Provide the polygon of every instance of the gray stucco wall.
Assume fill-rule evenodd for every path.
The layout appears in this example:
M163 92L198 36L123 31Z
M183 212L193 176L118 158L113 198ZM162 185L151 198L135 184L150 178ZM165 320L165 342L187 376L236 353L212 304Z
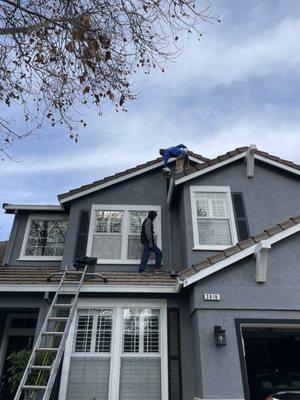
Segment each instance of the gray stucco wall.
M185 265L189 266L202 260L217 251L193 250L193 236L191 210L190 190L190 186L229 186L232 192L242 192L244 197L246 211L249 225L250 235L254 235L275 224L296 215L300 214L300 184L299 177L293 174L284 172L277 168L271 167L256 160L254 177L250 179L246 177L246 166L242 161L231 164L225 167L194 179L186 183L183 188L184 193L187 260Z
M285 320L300 319L300 232L291 237L273 245L269 253L267 282L263 284L257 284L255 280L255 259L250 257L226 268L202 280L195 285L191 298L190 310L196 329L195 334L199 340L198 370L201 370L202 386L196 394L199 398L210 399L244 399L244 393L235 322L236 318L257 319L278 319ZM227 346L219 347L215 346L213 331L215 325L220 325L226 330ZM208 302L203 299L203 293L219 293L222 300L215 302Z
M43 261L19 260L20 255L23 241L27 224L28 218L30 214L26 213L18 213L15 217L11 232L9 246L6 252L5 258L4 262L8 265L12 265L17 266L21 265L26 266L37 266L41 267L46 266L58 266L62 263L59 261L51 261L47 260ZM33 214L37 215L39 212L34 212ZM52 214L50 215L63 215L61 214ZM44 211L42 214L45 215Z
M105 189L75 200L71 204L69 220L69 224L63 258L62 265L67 265L73 262L79 219L80 209L91 211L91 207L95 204L134 205L146 205L161 206L161 213L162 217L161 224L162 229L163 257L164 264L168 265L170 258L170 243L169 239L170 221L168 209L166 204L167 188L167 181L162 175L161 168L144 174ZM99 265L98 270L109 270L113 271L117 270L134 271L138 270L138 265Z

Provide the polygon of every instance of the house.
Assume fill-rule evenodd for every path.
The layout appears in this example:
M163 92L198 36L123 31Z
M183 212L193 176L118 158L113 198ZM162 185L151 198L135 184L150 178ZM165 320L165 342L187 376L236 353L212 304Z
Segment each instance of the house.
M211 160L190 152L190 166L181 174L172 174L168 180L162 174L162 158L157 159L59 195L59 205L29 205L3 204L4 212L16 215L0 270L0 399L11 400L7 356L13 351L31 347L38 334L59 282L57 275L48 282L46 277L73 264L75 259L85 255L97 258L97 271L107 278L107 283L94 277L85 282L81 291L76 315L70 329L61 368L52 395L53 399L141 400L262 399L282 387L273 381L278 375L286 388L294 387L287 374L299 376L300 320L300 165L273 156L252 146L237 149ZM142 275L137 273L141 250L139 240L141 223L151 209L158 213L155 223L156 242L163 250L163 260L168 272L157 274L149 272Z

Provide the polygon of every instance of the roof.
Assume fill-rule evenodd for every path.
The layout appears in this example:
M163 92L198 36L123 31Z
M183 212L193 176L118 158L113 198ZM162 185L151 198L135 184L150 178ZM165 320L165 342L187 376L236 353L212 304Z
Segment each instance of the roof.
M6 249L7 245L8 245L8 241L1 241L0 244L0 265L2 265Z
M240 147L221 155L220 155L213 159L208 160L205 162L198 165L191 166L185 169L183 173L177 174L174 177L175 182L178 181L180 182L181 178L183 178L213 166L221 166L228 163L244 157L245 154L249 148L249 146L243 146L245 147ZM267 162L269 161L272 165L282 166L285 169L291 169L299 175L300 175L300 165L287 160L282 159L276 156L270 154L266 152L256 149L254 151L256 159Z
M171 276L167 273L153 274L155 273L145 273L142 275L135 272L100 272L107 280L107 284L98 278L90 278L83 284L82 292L134 292L132 293L143 292L175 293L177 279ZM50 274L61 272L58 267L29 267L23 266L17 267L8 266L10 267L0 267L0 291L28 291L33 292L56 291L60 280L61 275L57 275L52 278L50 282L47 282L47 278ZM68 278L71 283L76 278L72 277Z
M13 214L17 211L19 210L36 211L46 211L65 212L64 208L60 205L19 205L15 204L3 203L2 207L5 211L5 212L9 214Z
M198 280L196 278L197 274L199 279L203 278L223 268L223 267L231 264L254 253L257 246L260 242L266 242L269 240L270 244L274 243L291 235L300 231L300 215L298 215L268 228L258 234L247 239L239 242L235 245L206 258L206 259L182 271L178 274L178 278L182 281L186 281L184 285L185 286ZM220 268L212 268L219 264ZM191 278L189 284L186 280Z
M149 170L157 168L163 164L163 159L164 158L160 157L155 159L126 170L93 182L91 183L58 195L58 200L62 203L72 200L74 198L80 197L90 193L101 189L129 178L136 176ZM193 152L189 151L189 156L193 161L202 163L208 161L209 159L202 156Z

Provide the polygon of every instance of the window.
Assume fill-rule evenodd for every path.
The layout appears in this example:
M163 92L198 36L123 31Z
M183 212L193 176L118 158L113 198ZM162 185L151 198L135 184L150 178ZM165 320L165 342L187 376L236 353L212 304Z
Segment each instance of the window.
M192 217L194 241L194 249L204 250L221 250L231 246L237 242L237 237L230 191L230 187L209 187L193 186L191 189L191 195Z
M138 206L94 205L92 208L92 215L87 250L87 255L98 258L98 263L135 263L139 262L141 255L142 247L140 243L140 235L143 221L147 217L149 210L154 210L158 214L154 222L155 239L159 247L161 247L161 240L160 207L156 206ZM150 258L155 258L152 254Z
M163 305L149 304L140 306L140 301L135 304L121 305L116 303L89 309L79 309L74 323L73 334L69 336L66 347L60 394L60 399L75 400L82 398L102 400L167 400L167 378L166 311L165 302Z
M48 216L38 215L34 216L29 216L23 242L20 259L41 260L61 260L63 253L66 232L68 223L66 217L58 216Z

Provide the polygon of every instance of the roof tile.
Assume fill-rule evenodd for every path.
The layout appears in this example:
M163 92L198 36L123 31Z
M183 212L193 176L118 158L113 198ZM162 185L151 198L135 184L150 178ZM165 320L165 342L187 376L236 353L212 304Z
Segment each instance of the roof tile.
M207 259L203 261L194 265L193 266L196 272L197 271L198 271L211 265L213 264L210 262L211 261Z
M282 230L280 226L279 225L275 225L265 230L269 236L271 236L275 234L280 232Z
M262 232L254 236L252 236L253 240L257 243L261 241L261 240L265 240L269 238L269 236L267 232L265 231Z
M255 242L254 239L251 237L247 239L242 241L238 242L238 246L239 246L241 250L243 250L251 246L256 243Z
M295 225L295 223L291 217L290 219L289 219L278 224L281 228L283 230L284 230Z
M211 262L209 263L213 264L217 262L221 261L226 258L226 257L223 251L220 252L212 256L207 257L207 259Z
M240 247L237 245L234 246L230 247L224 250L224 255L225 253L226 257L228 257L239 252L240 251Z

